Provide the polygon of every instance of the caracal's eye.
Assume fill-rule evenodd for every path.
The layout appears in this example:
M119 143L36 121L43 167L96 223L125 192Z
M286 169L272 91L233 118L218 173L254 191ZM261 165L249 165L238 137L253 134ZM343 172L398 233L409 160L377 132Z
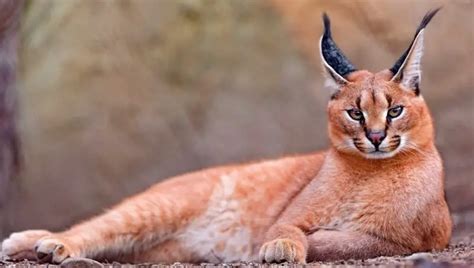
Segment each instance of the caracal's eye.
M360 110L356 109L349 109L351 110L347 110L348 115L353 119L357 121L361 121L363 118L363 114Z
M401 114L403 110L403 106L398 106L394 107L388 110L387 116L391 119L395 118L401 115Z

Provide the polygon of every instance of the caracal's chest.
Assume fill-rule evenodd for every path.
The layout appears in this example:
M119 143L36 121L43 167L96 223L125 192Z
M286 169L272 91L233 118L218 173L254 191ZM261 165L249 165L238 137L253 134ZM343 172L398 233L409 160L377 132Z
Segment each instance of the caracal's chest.
M318 215L323 215L318 223L322 227L333 229L358 229L362 225L367 225L367 222L402 222L415 219L418 214L436 195L441 187L441 168L435 163L428 169L415 165L410 168L397 168L374 170L363 172L356 169L337 170L332 176L326 176L313 184L313 195L319 205L315 209Z

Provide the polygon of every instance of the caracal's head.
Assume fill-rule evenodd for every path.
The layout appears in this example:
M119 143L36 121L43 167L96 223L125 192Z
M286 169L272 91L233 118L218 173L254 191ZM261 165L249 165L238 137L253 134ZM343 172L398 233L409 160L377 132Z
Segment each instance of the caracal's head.
M329 125L329 137L334 147L338 150L346 153L357 154L369 159L378 159L392 157L398 153L419 150L433 141L433 127L429 111L419 89L421 72L420 65L423 48L424 29L429 22L439 9L437 9L426 14L416 32L415 36L408 49L390 69L375 73L356 69L338 48L331 37L330 22L327 15L323 14L324 32L320 40L320 53L327 80L326 85L332 88L333 93L328 105Z

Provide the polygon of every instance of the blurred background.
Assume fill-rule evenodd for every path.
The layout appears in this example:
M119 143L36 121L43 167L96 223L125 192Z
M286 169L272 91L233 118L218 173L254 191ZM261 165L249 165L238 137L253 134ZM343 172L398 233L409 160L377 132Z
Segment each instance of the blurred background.
M31 0L24 3L17 35L16 129L20 142L21 165L18 172L2 190L6 198L0 216L0 238L13 231L31 228L59 230L102 211L124 197L138 192L167 177L220 164L278 157L285 154L305 153L326 148L328 144L325 108L330 93L324 87L318 55L317 42L322 31L321 14L325 10L331 16L335 40L358 68L376 71L390 67L408 46L421 19L428 10L444 5L427 29L421 90L433 113L437 133L436 142L445 161L447 196L456 226L454 239L461 239L474 231L474 83L473 2L469 0L445 1L399 1L241 0L237 1L197 0Z

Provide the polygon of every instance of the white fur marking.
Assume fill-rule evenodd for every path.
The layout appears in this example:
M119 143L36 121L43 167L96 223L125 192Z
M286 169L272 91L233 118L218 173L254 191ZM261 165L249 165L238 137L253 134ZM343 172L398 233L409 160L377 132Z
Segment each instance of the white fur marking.
M412 89L415 85L411 83L417 81L418 83L421 79L421 60L423 52L424 29L422 29L416 37L412 47L409 52L405 60L398 71L391 80L393 81L399 78L402 73L403 73L402 81L399 83L406 89Z
M326 61L322 53L322 41L323 37L322 35L319 41L320 55L325 71L330 73L334 75L336 78L345 83L348 83L348 81L343 77L336 72ZM335 84L336 89L339 89L339 85L338 85L337 81L334 80L330 74L327 74L327 79L324 86L331 85L331 89L332 87L333 89ZM328 80L332 81L332 84L330 81L328 84Z
M178 235L178 239L182 241L184 245L201 257L216 263L222 262L243 261L248 261L252 260L252 255L251 232L241 223L240 205L239 201L233 197L236 184L236 177L229 174L223 175L220 179L220 183L212 193L207 211L188 226L184 232Z

